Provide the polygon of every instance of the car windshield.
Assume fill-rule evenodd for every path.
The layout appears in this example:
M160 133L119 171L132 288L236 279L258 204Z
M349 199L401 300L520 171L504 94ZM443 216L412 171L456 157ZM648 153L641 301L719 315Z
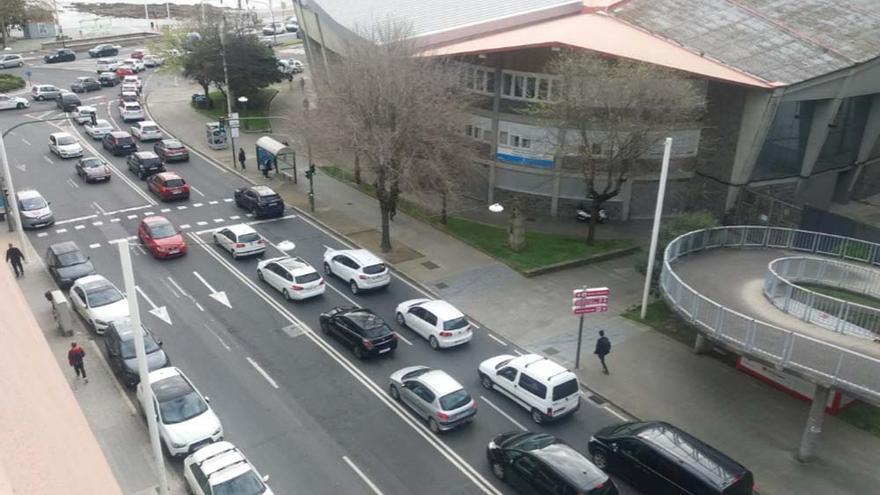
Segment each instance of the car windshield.
M316 272L313 272L295 277L296 283L306 283L315 281L321 279L320 275Z
M170 179L165 182L166 187L181 187L185 185L185 181L182 179Z
M110 123L107 120L99 119L93 127L100 128L107 128L111 127Z
M468 321L464 316L453 319L445 321L443 325L444 330L455 330L463 328L469 325Z
M177 234L176 230L170 222L151 224L150 223L149 228L153 238L158 239L166 238L171 237Z
M59 266L65 267L79 264L84 263L89 260L79 251L72 251L70 252L63 253L57 256Z
M123 359L130 359L136 357L136 351L134 335L129 334L130 338L121 341L121 353ZM148 354L154 353L160 349L159 345L151 335L145 331L143 332L144 340L144 345L145 353Z
M77 141L71 136L61 136L56 139L57 144L60 145L68 145L73 144Z
M467 391L462 389L448 394L439 399L439 403L443 410L453 410L464 406L471 402L471 398Z
M187 381L180 376L174 376L153 384L153 390L159 403L160 415L164 424L176 424L200 415L208 410L208 406L198 393L191 387Z
M502 361L495 365L495 369L497 370L508 364L511 360L512 359L505 359L507 360L502 360Z
M577 380L573 378L572 379L554 387L553 392L553 399L554 401L563 399L577 393L579 389Z
M255 233L246 233L238 236L238 242L246 243L253 242L260 240L259 234Z
M370 265L363 268L363 272L367 274L376 274L384 272L387 269L383 263L378 263L380 264Z
M82 168L97 168L103 165L103 161L98 158L91 158L82 160Z
M102 285L87 289L86 293L87 303L90 308L100 307L114 303L123 299L123 297L119 290L111 285Z
M252 470L244 473L237 477L213 486L212 495L258 495L266 492L266 487L256 473Z
M28 198L20 200L20 209L24 211L29 211L42 209L48 207L47 203L42 197L38 196L36 197Z

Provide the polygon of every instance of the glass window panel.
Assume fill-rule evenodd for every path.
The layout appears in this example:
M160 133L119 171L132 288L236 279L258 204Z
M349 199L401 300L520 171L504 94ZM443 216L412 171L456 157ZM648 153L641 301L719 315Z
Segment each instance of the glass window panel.
M509 135L507 131L502 131L500 132L499 133L499 143L502 144L507 145L508 143L508 139Z
M545 78L540 78L538 85L538 91L537 98L540 100L547 100L548 98L549 84L549 80Z
M536 77L527 77L526 80L525 94L525 98L531 99L535 99L536 89Z
M495 93L495 73L492 71L486 71L485 91L489 93Z
M523 92L525 81L525 76L514 76L514 87L513 96L519 98L523 97Z
M513 81L513 75L505 73L503 75L503 79L502 94L509 96L513 96L513 87L512 89Z

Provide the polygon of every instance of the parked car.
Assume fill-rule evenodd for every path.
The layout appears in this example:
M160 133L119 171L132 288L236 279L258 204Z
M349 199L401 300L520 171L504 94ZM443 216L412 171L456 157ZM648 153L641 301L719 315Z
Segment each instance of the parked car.
M63 159L70 158L81 157L83 153L83 148L71 134L64 132L59 132L57 133L50 134L48 142L50 151Z
M110 181L111 177L111 170L107 163L101 158L92 156L80 159L76 164L75 169L78 176L87 183L96 182L103 182Z
M257 278L281 292L286 300L302 300L324 294L326 287L323 278L308 262L301 258L284 256L261 261L257 265Z
M100 44L88 50L89 56L92 58L98 58L103 57L114 56L118 55L119 49L115 46L111 44Z
M95 270L89 258L83 254L75 242L71 241L66 241L50 245L46 252L46 264L51 275L60 288L65 289L69 288L77 279L87 276L95 274Z
M30 106L30 101L24 98L16 96L12 96L4 94L0 94L0 110L9 109L22 109L26 108Z
M32 85L31 95L33 100L37 101L50 100L54 100L61 94L62 90L53 85L43 84L38 84L33 86Z
M514 488L517 492L527 494L555 494L616 495L618 491L614 483L606 474L583 455L562 441L549 434L516 431L499 435L490 441L487 448L487 455L493 474ZM654 494L658 493L652 489L644 493Z
M588 449L596 466L619 476L635 488L646 493L686 495L751 495L754 490L753 475L748 469L726 455L680 429L665 422L649 421L645 422L629 422L608 426L597 431L589 440Z
M123 122L129 122L141 120L145 119L145 114L141 105L137 102L123 102L119 107L119 112Z
M104 72L114 72L120 67L121 63L118 59L112 58L101 58L96 63L96 72L100 74Z
M353 294L357 294L363 290L381 288L389 285L391 280L390 271L381 259L365 249L348 249L336 250L327 248L323 256L323 268L326 276L334 275L349 284L350 289Z
M97 109L92 106L78 106L72 115L73 120L79 125L83 125L87 123L91 124L93 117L97 118L96 117L97 113Z
M296 17L289 17L285 22L285 28L287 32L296 32L299 30L299 26L298 21Z
M251 227L245 224L236 224L219 229L212 234L214 244L226 250L231 254L233 259L237 259L241 257L265 253L266 243L265 239Z
M424 366L411 366L396 371L390 376L389 393L391 397L402 402L428 422L429 429L435 433L449 430L472 421L477 412L477 403L461 384L444 371Z
M158 173L166 171L160 159L153 152L147 151L135 151L128 156L127 163L128 169L136 175L139 179L143 180L152 175Z
M132 126L131 127L131 134L140 141L145 141L158 140L162 139L162 132L154 121L141 121Z
M335 337L351 350L358 359L362 359L384 355L391 355L398 344L398 337L381 317L369 309L353 307L346 308L336 307L320 315L320 326L324 333Z
M22 56L18 54L6 54L4 55L0 55L0 69L5 69L11 67L22 67L24 64L24 60Z
M74 309L88 324L96 333L100 335L105 333L111 322L126 318L130 316L128 303L125 295L111 282L101 275L90 275L78 279L74 282L69 292L69 298Z
M427 340L433 349L446 348L464 344L471 341L473 335L472 326L465 315L449 303L442 300L420 299L412 299L400 303L396 309L396 320L400 325L410 329Z
M87 123L84 126L84 130L91 138L96 139L102 139L104 136L113 131L113 127L110 122L104 119L97 119L95 124Z
M122 131L111 131L104 135L102 139L102 144L103 148L109 151L115 156L122 156L137 151L137 146L133 138L129 133Z
M183 256L187 254L187 244L179 229L174 226L167 218L160 216L150 216L143 219L139 224L137 237L140 241L150 252L155 258L164 259L175 257Z
M56 97L56 106L60 109L65 112L69 112L74 111L77 107L82 105L80 98L74 93L65 91L61 91Z
M48 64L66 62L72 61L76 60L76 53L69 49L64 48L58 49L54 52L50 54L44 55L44 62Z
M16 193L17 202L18 200L19 213L22 226L27 229L32 229L50 226L55 223L54 215L49 204L38 191L33 189L19 189Z
M269 476L261 476L254 466L247 460L243 453L232 444L226 441L219 441L203 447L187 457L183 463L183 473L190 493L197 495L219 495L223 494L232 495L273 495L273 491L266 484L269 480Z
M479 374L482 386L488 390L497 390L530 412L530 417L535 423L540 424L574 413L580 406L580 386L575 374L547 358L536 354L526 354L521 356L501 355L484 360L479 366Z
M279 21L274 23L270 23L264 26L261 31L263 35L267 35L284 34L286 31L285 25Z
M165 201L179 199L184 200L190 198L190 187L182 177L176 173L172 172L163 172L150 176L147 180L148 189Z
M121 79L117 76L115 72L110 71L108 72L103 72L98 75L98 80L101 85L105 87L113 87L121 83Z
M180 141L172 139L164 139L154 144L153 150L160 158L164 163L189 160L189 151Z
M156 55L148 55L143 58L144 67L149 68L153 68L161 66L164 62L164 58Z
M275 191L268 187L260 185L261 186L252 186L236 189L234 192L234 200L236 206L252 213L255 218L275 217L284 215L284 204L282 199Z
M185 375L177 367L168 367L149 372L150 389L146 390L143 382L137 385L138 404L151 404L149 412L142 412L156 415L161 444L166 454L172 457L185 456L208 444L222 440L223 436L223 428L221 422L209 405L210 399L202 395Z
M130 318L111 321L104 338L105 349L111 369L117 374L124 385L129 388L134 388L140 381L135 342L136 327ZM142 326L140 330L142 332L145 357L148 371L153 371L170 366L170 360L162 347L163 342L155 338L149 330Z

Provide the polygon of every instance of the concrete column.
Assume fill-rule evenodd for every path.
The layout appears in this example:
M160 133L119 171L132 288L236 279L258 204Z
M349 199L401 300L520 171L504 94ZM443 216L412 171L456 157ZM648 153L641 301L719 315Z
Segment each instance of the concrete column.
M502 80L502 71L499 65L499 61L493 57L496 64L494 68L494 91L492 99L491 128L490 157L488 188L487 200L488 204L494 204L494 198L496 162L499 133L499 122L500 100Z
M850 175L850 179L847 185L846 200L849 200L855 185L856 185L871 151L880 136L880 93L873 95L871 99L871 106L861 141L858 154L856 159L857 167L855 171Z
M711 351L712 346L710 341L701 333L697 333L696 338L693 349L694 354L705 354Z
M489 161L488 180L487 203L491 205L495 203L494 197L495 181L495 177L496 165L495 160Z
M816 101L812 121L810 125L809 135L806 144L800 172L800 178L797 185L796 197L800 196L803 192L806 186L807 182L815 167L816 162L829 133L829 126L838 112L842 100L838 98Z
M831 389L822 385L816 384L808 417L807 422L805 426L797 453L795 457L799 462L808 462L813 459L815 446L822 429L825 414L825 410Z

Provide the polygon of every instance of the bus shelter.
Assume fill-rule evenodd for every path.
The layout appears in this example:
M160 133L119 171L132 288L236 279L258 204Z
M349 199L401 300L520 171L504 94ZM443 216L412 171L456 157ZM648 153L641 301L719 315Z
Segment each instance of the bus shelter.
M274 169L276 173L281 173L287 171L293 171L283 174L292 176L294 183L297 183L296 165L296 156L295 151L286 144L278 141L268 136L263 136L258 139L256 143L256 155L258 167L262 170L266 168Z

